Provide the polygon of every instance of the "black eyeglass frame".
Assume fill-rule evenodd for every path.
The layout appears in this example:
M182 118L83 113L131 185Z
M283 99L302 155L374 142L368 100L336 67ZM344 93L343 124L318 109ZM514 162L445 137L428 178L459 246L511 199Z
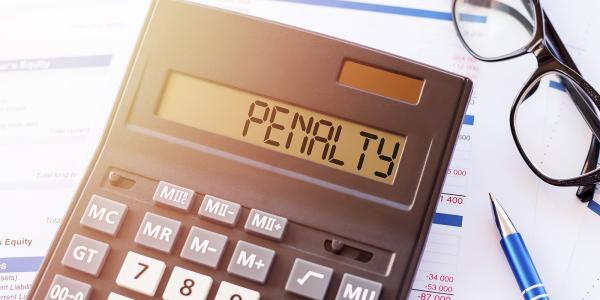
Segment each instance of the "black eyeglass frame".
M594 184L600 182L600 169L596 169L597 157L600 146L597 138L600 137L600 120L595 112L600 110L600 94L581 76L567 50L543 10L539 0L532 0L534 17L535 23L532 40L525 46L506 55L492 58L481 56L471 49L461 34L457 20L457 0L453 4L453 23L461 42L470 54L479 60L491 62L511 59L529 53L534 54L538 63L538 67L527 81L516 98L510 112L510 125L512 135L518 150L528 166L539 178L548 183L557 186L581 186L576 195L583 201L589 201L593 195L594 189ZM551 73L557 73L571 80L577 87L566 85L568 92L572 94L575 104L590 127L593 133L587 160L583 168L581 176L568 179L556 179L548 176L536 168L525 153L518 138L515 126L516 114L520 105L541 77ZM580 95L581 91L586 94L587 98ZM529 4L524 6L529 8Z

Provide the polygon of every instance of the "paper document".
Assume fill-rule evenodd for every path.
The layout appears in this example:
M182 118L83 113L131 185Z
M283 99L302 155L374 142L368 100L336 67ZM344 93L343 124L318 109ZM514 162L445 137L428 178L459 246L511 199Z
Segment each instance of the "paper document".
M469 76L475 83L474 94L467 110L424 254L409 299L424 300L519 299L520 292L502 251L487 195L491 191L498 197L523 235L546 288L553 299L599 299L600 285L595 283L600 277L600 261L593 259L600 248L600 236L593 230L600 226L600 204L582 204L575 196L575 188L552 187L538 179L528 168L515 147L509 128L509 111L515 97L536 66L534 56L528 55L505 62L489 63L477 61L466 52L455 33L451 20L451 0L296 0L276 1L254 0L201 0L200 2L296 26L361 44ZM0 34L6 47L0 48L0 154L0 197L3 209L0 221L0 299L15 299L25 294L101 135L147 8L147 1L96 1L93 5L79 1L54 2L14 0L0 4ZM577 44L565 39L568 45L582 49L575 59L579 63L600 49L600 45ZM600 88L600 76L597 72L590 82ZM549 6L562 5L565 1L553 0ZM594 18L590 9L589 23Z
M24 299L64 214L97 146L110 113L148 7L149 1L77 1L53 1L5 0L0 3L0 35L2 39L0 50L0 193L0 299Z

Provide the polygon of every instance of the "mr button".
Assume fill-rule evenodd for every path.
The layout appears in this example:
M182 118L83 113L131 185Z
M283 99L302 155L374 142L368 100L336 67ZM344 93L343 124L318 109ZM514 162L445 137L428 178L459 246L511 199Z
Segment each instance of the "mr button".
M123 221L127 209L127 205L102 197L97 195L93 195L80 221L83 226L114 236L116 235Z
M134 240L136 243L167 253L171 253L172 248L181 226L181 222L176 220L170 219L153 213L147 212L139 228Z

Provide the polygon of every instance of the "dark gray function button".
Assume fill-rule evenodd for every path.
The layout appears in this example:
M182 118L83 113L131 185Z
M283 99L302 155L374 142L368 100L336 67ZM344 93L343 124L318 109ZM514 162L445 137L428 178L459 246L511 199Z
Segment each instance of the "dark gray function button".
M337 293L336 300L378 300L381 293L383 287L381 283L366 279L353 275L347 273L343 275L343 277L339 289Z
M278 216L255 209L252 209L249 215L244 227L245 231L257 234L280 241L282 238L286 228L288 220L286 218Z
M181 222L179 221L168 218L148 212L147 211L135 237L135 242L142 245L167 253L171 253L172 248L181 226Z
M233 202L209 195L205 195L198 214L201 217L213 220L226 225L233 226L237 223L241 209L241 205L237 203Z
M124 219L127 209L127 205L97 195L93 195L80 221L80 224L86 227L114 236L116 235Z
M68 299L85 300L90 299L92 292L92 285L82 282L57 274L54 278L46 295L45 300L57 300Z
M333 274L333 269L331 268L320 265L298 258L295 261L287 282L285 288L286 291L311 299L318 300L324 299Z
M227 269L228 273L232 274L260 283L265 283L275 256L275 251L243 241L238 241L233 255Z
M181 257L190 261L216 269L221 259L228 239L227 236L193 226L190 231L180 255Z
M155 203L161 204L181 210L187 212L191 207L195 193L193 190L189 189L166 182L160 181L157 187L153 196Z
M110 249L110 245L76 234L74 234L62 260L62 264L77 270L97 277L98 276L107 257Z

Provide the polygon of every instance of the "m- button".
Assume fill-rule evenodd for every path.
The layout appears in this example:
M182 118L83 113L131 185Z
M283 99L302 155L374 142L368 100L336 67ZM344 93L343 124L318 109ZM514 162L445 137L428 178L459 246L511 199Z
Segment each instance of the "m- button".
M249 243L242 241L238 241L229 265L227 269L228 273L232 274L260 283L265 283L275 256L275 251Z
M127 209L127 205L102 197L97 195L93 195L80 221L80 224L86 227L114 236L116 235L123 221Z
M282 238L286 228L288 220L285 218L261 211L256 209L252 209L249 215L244 227L245 231L257 234L280 241Z

